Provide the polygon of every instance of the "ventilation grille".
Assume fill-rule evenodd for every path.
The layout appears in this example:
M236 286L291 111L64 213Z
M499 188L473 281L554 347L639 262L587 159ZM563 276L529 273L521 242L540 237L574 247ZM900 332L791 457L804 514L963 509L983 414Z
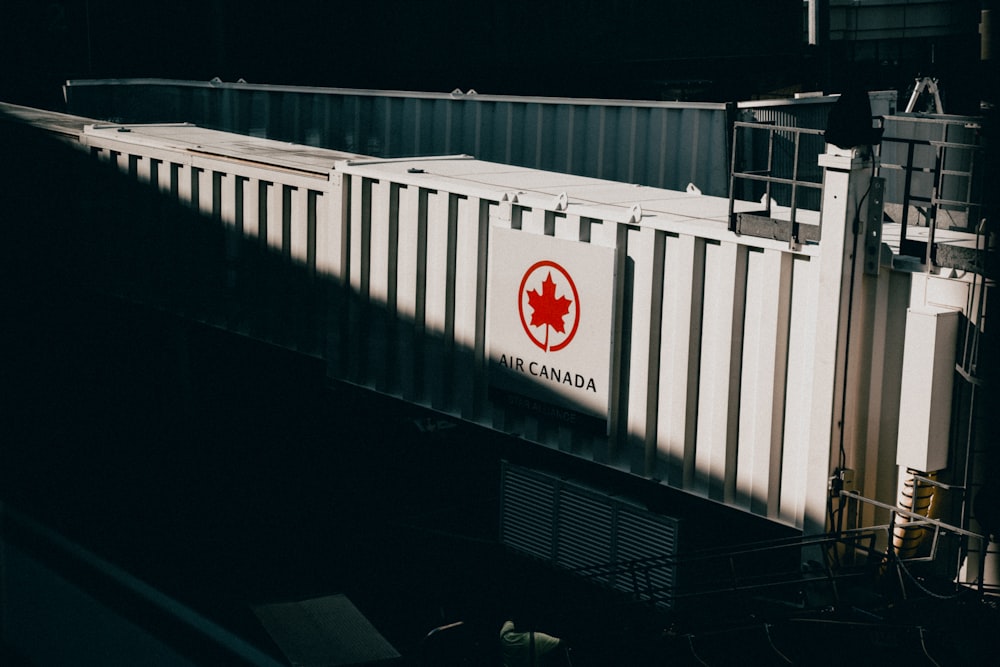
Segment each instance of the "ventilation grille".
M646 579L642 584L650 595L655 598L671 599L676 581L676 568L664 558L677 555L677 521L652 514L640 508L623 506L618 511L617 536L617 556L620 563L648 559L659 559L655 565L651 565L642 572ZM631 581L618 583L620 588L633 585Z
M672 559L677 553L677 520L652 513L621 498L551 475L505 463L502 476L501 540L506 546L564 569L575 571L593 581L667 606L671 605L676 576Z
M612 544L614 509L607 504L607 499L564 484L559 489L558 511L555 524L555 533L557 537L556 564L570 569L603 565L612 561Z
M503 503L501 529L503 542L513 548L533 556L548 560L553 559L553 532L555 512L555 487L541 476L528 474L524 472L517 472L503 475Z

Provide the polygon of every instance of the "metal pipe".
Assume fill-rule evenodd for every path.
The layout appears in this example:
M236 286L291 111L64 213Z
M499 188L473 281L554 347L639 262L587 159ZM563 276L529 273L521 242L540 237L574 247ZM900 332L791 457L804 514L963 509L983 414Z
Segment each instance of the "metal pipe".
M807 17L808 25L808 43L812 46L823 46L828 41L829 33L829 10L830 12L829 0L808 0L808 13Z

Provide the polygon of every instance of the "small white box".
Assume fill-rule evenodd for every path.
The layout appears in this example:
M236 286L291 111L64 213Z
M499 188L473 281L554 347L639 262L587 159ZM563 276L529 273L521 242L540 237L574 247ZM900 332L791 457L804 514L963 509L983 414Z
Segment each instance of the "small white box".
M947 468L948 460L952 399L959 317L959 311L930 307L908 308L905 332L896 463L923 472L930 472Z

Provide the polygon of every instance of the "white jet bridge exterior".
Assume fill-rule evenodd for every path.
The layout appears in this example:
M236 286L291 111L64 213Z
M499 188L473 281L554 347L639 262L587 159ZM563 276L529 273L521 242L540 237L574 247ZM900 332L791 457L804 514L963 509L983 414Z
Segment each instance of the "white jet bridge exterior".
M465 156L377 160L183 126L88 126L80 139L92 152L245 235L260 235L269 247L351 295L332 304L321 350L332 376L424 406L815 534L826 532L832 476L866 498L894 506L903 472L947 461L950 412L942 407L951 390L959 316L969 318L975 279L896 268L898 226L884 225L871 157L833 148L819 157L823 176L822 213L799 211L800 220L821 226L820 242L801 244L741 235L730 230L729 199L702 195L695 185L678 192L481 161ZM874 270L859 257L860 239L881 234ZM866 504L861 512L869 524L889 513ZM735 212L754 212L759 204L736 201ZM939 231L937 243L949 243L948 233Z

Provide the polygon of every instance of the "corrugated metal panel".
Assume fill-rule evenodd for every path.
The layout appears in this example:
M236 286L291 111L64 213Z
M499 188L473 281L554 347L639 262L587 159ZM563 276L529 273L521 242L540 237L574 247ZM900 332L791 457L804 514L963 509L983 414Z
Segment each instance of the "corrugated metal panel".
M505 462L502 475L502 542L509 547L571 571L579 571L588 578L626 593L639 595L646 599L653 595L658 602L669 605L676 581L674 559L678 552L678 521L671 517L656 514L611 495L551 475ZM656 559L651 565L644 561Z
M679 553L678 522L671 518L652 514L641 509L624 505L619 508L617 516L616 557L618 562L653 558L662 560L642 573L646 580L640 583L657 599L665 602L671 600L677 583L677 569L670 559ZM634 585L628 574L621 574L616 585L620 590L628 590Z
M558 518L558 539L555 561L558 565L568 568L579 568L596 565L602 565L611 562L613 553L614 509L610 506L606 497L601 497L581 489L566 485L560 488Z
M94 262L96 279L133 298L324 357L330 376L391 394L590 460L800 527L825 515L830 440L819 433L832 387L840 290L844 290L835 242L790 248L786 242L738 235L728 230L728 199L636 186L476 160L462 156L401 160L347 159L341 154L177 125L90 128L83 139L106 163L165 194L163 209L128 217L129 224L104 228L100 216L93 216L94 249L109 260ZM542 235L614 249L615 269L602 274L615 291L614 331L594 333L595 343L608 346L609 428L598 431L490 395L484 348L490 227L538 239ZM860 200L868 178L858 167L850 180L839 168L827 173L841 187L828 190L824 224L846 234L853 215L844 192ZM860 333L859 340L870 340L873 369L857 368L861 383L870 369L885 394L899 390L900 375L888 359L898 337ZM887 402L872 413L844 419L858 432L887 434L898 417L898 403ZM559 533L535 535L527 528L524 550L553 555ZM894 441L871 438L867 454L896 450ZM583 526L571 523L568 544L580 544ZM877 289L887 288L892 272L882 271ZM526 510L537 504L528 488L522 501ZM573 556L587 563L597 556L584 553ZM845 156L827 155L841 165Z
M553 479L518 467L505 465L502 486L501 541L512 548L547 561L553 559L555 530L556 488Z
M818 129L825 129L830 109L840 97L839 95L822 95L818 96L806 95L798 98L738 102L737 107L741 114L740 120L751 120L778 125ZM885 116L895 114L897 109L897 99L898 95L896 91L870 91L869 98L873 116ZM752 114L752 118L742 117Z
M454 156L404 160L344 159L344 154L179 125L92 129L84 138L108 162L220 224L198 226L217 235L209 245L186 249L219 260L207 269L212 279L156 290L158 272L136 267L136 279L122 282L130 297L142 294L232 329L323 356L330 375L646 477L801 527L807 494L825 494L798 477L810 429L808 405L813 386L816 302L820 245L790 249L785 242L736 235L728 230L728 199L699 194L635 186ZM618 295L620 312L608 337L609 430L581 427L490 395L485 348L489 231L492 226L615 249L620 270L607 275ZM251 319L228 300L249 293L257 306ZM284 282L262 279L255 263L263 258ZM751 386L762 395L741 402L740 393ZM524 550L544 548L529 533ZM330 299L318 296L325 285L333 287ZM566 538L579 541L573 527Z
M84 138L94 152L138 180L148 182L252 244L222 242L225 257L213 281L156 294L149 272L124 287L137 299L143 292L227 327L324 356L332 376L385 392L611 465L629 464L636 475L656 475L662 466L672 470L661 477L677 487L714 494L731 495L735 487L735 460L730 451L738 412L731 397L733 387L756 378L739 376L739 350L716 334L748 326L734 310L724 324L706 304L736 303L741 282L734 276L723 284L705 274L716 256L746 255L746 242L787 252L786 244L735 236L727 230L728 200L696 194L632 186L457 157L410 160L341 160L352 155L227 134L185 125L90 128ZM483 358L489 226L515 226L520 233L556 235L569 240L618 248L630 264L620 288L631 325L616 334L623 358L610 360L629 369L611 390L616 404L611 421L621 420L635 436L618 440L616 432L568 432L547 417L491 400ZM330 302L313 301L261 280L244 261L262 247L275 251L268 258L306 269L301 275L323 277L350 288ZM658 418L676 402L686 414L696 402L705 413L708 387L726 403L721 440L693 422ZM241 309L215 307L222 298L248 292L264 306L254 319L232 316ZM727 359L699 365L707 344ZM564 538L578 544L580 527L570 521ZM591 562L598 556L570 551L559 557ZM641 226L628 230L618 223L635 221L636 207L643 209ZM661 316L661 305L679 299L689 303ZM545 549L528 533L524 550ZM306 336L286 338L298 321ZM749 327L781 325L759 317ZM680 266L689 266L689 279L676 280ZM753 510L772 513L775 498ZM678 453L662 444L675 441L686 444ZM682 346L672 326L690 337ZM694 474L700 461L712 461L702 473ZM763 477L746 481L751 486L768 484ZM518 202L503 201L511 191L518 192ZM808 364L788 371L809 374ZM797 252L816 254L815 246ZM718 474L719 486L706 480ZM673 359L683 349L687 359ZM767 358L753 368L767 368Z
M159 215L144 216L143 223L127 230L139 248L148 245L163 248L160 254L173 257L166 266L129 263L130 273L120 276L113 289L122 296L173 310L198 320L317 355L325 353L326 313L314 301L326 288L309 277L333 263L334 247L324 242L332 222L329 216L331 171L337 160L358 155L227 134L183 124L134 127L88 125L79 139L96 158L126 173L132 180L152 186L189 210L220 225L186 225L184 220L158 226ZM172 261L196 269L183 280L164 281L162 275L173 272ZM261 278L261 274L279 275L289 283L282 288ZM182 229L197 234L186 238Z
M75 113L127 123L189 122L217 129L388 158L463 153L485 160L678 190L693 182L706 194L728 195L728 106L717 103L658 102L403 92L138 79L119 80L76 80L66 83L68 105Z

